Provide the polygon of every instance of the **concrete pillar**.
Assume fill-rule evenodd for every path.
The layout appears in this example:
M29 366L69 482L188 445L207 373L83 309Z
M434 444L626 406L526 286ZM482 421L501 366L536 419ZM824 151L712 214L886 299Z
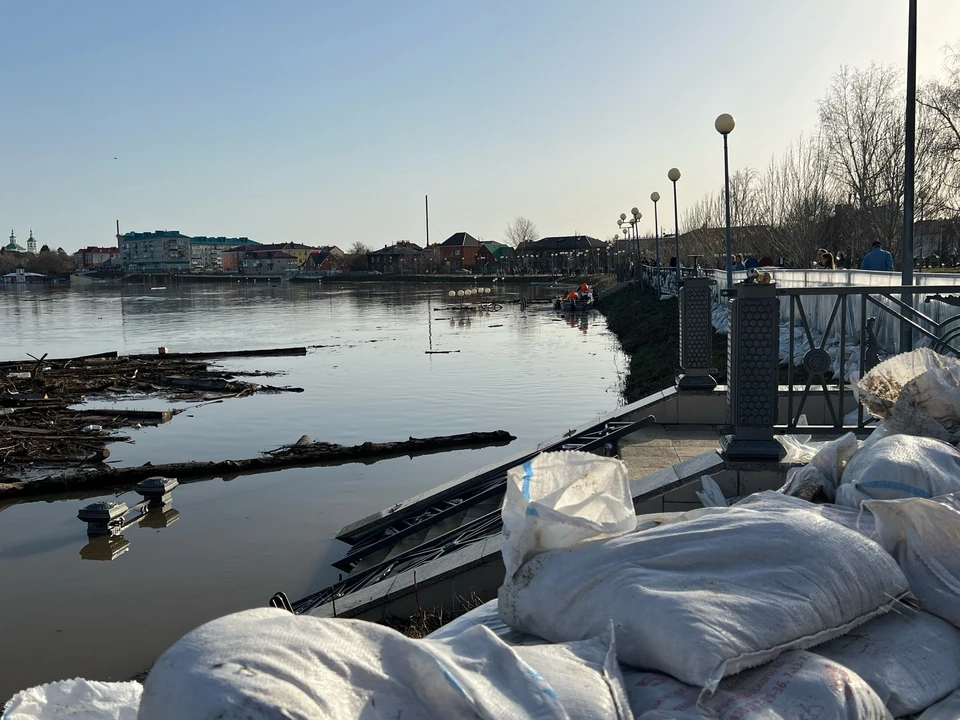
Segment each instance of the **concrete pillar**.
M763 285L733 285L737 295L730 303L730 328L728 338L728 414L735 433L721 438L721 447L726 457L732 460L778 460L785 454L782 445L774 439L773 428L778 419L779 325L779 306L775 284Z
M712 367L713 361L712 292L711 287L715 281L709 278L696 277L684 280L679 295L680 339L680 365L683 373L677 378L678 389L714 389L718 384L712 374L716 369Z

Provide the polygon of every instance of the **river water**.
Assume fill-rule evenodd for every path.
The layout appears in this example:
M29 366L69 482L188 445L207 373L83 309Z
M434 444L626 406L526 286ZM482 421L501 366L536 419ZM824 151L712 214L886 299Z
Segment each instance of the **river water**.
M27 685L76 676L120 680L146 668L178 637L205 621L233 611L263 605L279 589L295 600L338 579L331 565L347 548L333 537L343 525L587 421L620 405L619 387L627 363L600 314L572 323L536 304L523 311L511 300L549 296L555 291L539 286L492 286L504 309L471 318L446 310L448 286L326 281L315 284L137 286L0 290L0 360L21 359L27 353L60 357L107 351L132 352L226 350L314 344L307 356L224 361L226 369L283 371L265 383L303 387L303 394L258 395L190 408L163 426L128 431L134 441L111 446L111 463L132 464L249 457L307 435L316 440L352 444L503 428L519 438L508 446L323 468L303 468L184 484L174 491L175 522L164 528L131 527L114 546L126 548L114 559L85 559L91 550L77 512L85 504L114 496L91 494L0 507L0 701ZM163 402L149 399L120 405L150 410L166 406ZM131 506L140 498L133 492L117 496ZM458 351L447 354L425 354L430 349Z

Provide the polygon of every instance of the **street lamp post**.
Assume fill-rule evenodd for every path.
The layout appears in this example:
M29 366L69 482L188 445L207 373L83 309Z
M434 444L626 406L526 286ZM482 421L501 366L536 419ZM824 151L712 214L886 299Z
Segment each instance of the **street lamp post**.
M676 184L681 176L679 169L675 168L671 168L668 172L668 178L673 184L674 205L675 225L675 252L676 274L677 285L678 293L681 280L680 258L679 249L679 227L678 218L677 189Z
M635 205L631 210L632 219L631 224L634 229L634 235L638 266L639 266L640 262L639 228L639 222L642 216L638 208Z
M655 221L655 252L658 296L660 293L661 288L660 273L660 257L658 212L658 208L657 204L660 199L660 194L655 191L651 193L650 198L654 205Z
M916 123L916 79L917 33L917 0L909 0L908 9L908 31L905 136L902 256L901 284L905 286L914 284L913 272L914 254L915 127ZM913 335L911 326L906 320L902 320L900 328L900 352L907 352L913 349L912 339ZM914 307L914 296L910 294L903 294L900 300L909 308Z
M735 121L732 115L725 113L718 116L715 121L715 129L723 136L725 191L725 216L726 224L725 229L727 289L732 288L732 252L730 206L730 187L728 153L728 136L733 130L735 126Z

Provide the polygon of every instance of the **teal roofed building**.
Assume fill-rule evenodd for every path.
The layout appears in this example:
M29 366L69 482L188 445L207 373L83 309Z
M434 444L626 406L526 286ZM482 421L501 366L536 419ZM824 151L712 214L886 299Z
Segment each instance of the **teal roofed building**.
M3 247L4 251L9 252L25 252L25 249L17 243L17 239L12 228L8 243Z

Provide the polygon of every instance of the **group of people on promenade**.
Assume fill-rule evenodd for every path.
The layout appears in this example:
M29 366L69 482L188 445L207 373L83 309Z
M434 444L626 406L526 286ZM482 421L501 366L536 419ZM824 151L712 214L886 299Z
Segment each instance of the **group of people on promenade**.
M860 265L860 270L883 271L891 272L894 270L892 254L884 249L879 241L874 241L870 250L863 258ZM817 251L817 257L813 267L820 269L849 269L848 260L840 250L835 257L823 247Z

